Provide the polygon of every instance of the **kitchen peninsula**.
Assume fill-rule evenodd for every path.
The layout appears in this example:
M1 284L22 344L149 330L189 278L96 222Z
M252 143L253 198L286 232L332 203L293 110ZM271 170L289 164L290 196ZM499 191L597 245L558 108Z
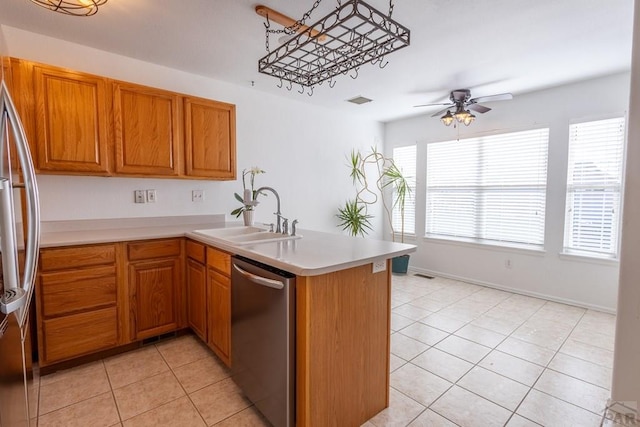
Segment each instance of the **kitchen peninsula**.
M136 312L135 301L145 297L144 280L149 262L141 255L144 245L152 245L155 254L165 252L165 257L154 258L155 265L166 268L168 278L180 277L184 282L185 260L191 261L189 248L204 247L202 266L215 266L214 276L226 280L218 273L224 270L227 257L238 255L296 274L296 426L359 426L387 406L389 397L390 300L391 288L390 258L415 251L415 246L376 240L355 238L342 235L300 230L301 238L275 242L243 245L226 244L194 231L229 226L215 220L187 217L181 219L175 218L154 219L155 224L147 219L107 220L101 224L86 222L73 231L73 222L46 228L43 234L43 260L47 260L46 252L78 248L79 252L95 245L114 244L117 285L118 338L114 338L114 346L133 342L147 336L146 331L161 333L189 325L186 285L174 292L181 307L174 307L177 319L157 327L140 328L144 320L161 314L144 317ZM47 282L40 280L39 314L43 314L42 287ZM170 252L176 241L188 250ZM174 270L175 259L181 259L183 266ZM204 261L204 254L214 255ZM40 338L40 345L47 344Z

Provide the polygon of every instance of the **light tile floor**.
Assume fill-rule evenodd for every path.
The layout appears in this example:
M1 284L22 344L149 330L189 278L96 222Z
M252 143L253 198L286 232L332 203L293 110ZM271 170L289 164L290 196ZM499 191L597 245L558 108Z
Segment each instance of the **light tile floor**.
M603 416L610 387L615 319L612 315L441 278L430 279L409 275L393 277L390 406L367 422L364 427L403 426L506 426L511 427L542 426L621 426ZM179 426L260 427L268 425L232 382L227 369L197 338L187 335L96 362L42 377L40 381L38 426L85 426L98 427Z
M398 426L462 426L466 427L509 426L620 426L604 415L610 388L615 322L613 315L447 279L408 275L393 277L391 356L391 406L367 422L365 427Z
M269 426L231 380L229 371L205 345L192 335L186 335L106 359L41 377L39 391L39 408L38 427L108 427L113 426L136 427L157 426L186 427L197 426L240 427Z

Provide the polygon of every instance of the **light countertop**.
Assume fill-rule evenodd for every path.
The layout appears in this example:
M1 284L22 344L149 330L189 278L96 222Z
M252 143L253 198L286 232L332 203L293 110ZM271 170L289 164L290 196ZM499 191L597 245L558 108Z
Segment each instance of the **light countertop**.
M206 216L193 216L138 218L108 219L98 220L78 220L43 222L41 226L41 244L41 248L52 247L117 242L178 237L184 237L187 232L198 229L209 228L221 228L227 225L224 221L224 215L210 215Z
M53 247L178 237L185 236L228 252L246 257L273 266L300 276L313 276L341 270L414 252L416 246L366 238L356 238L343 235L307 230L298 230L303 237L299 239L239 246L219 241L193 232L197 230L238 226L238 223L224 223L224 216L209 216L146 218L97 220L65 221L53 223L43 223L41 241L41 248Z
M193 232L186 233L187 237L219 248L223 250L255 260L301 276L313 276L341 270L410 253L415 251L415 246L411 245L364 238L356 238L343 235L300 229L298 233L304 237L299 239L239 246L224 243Z

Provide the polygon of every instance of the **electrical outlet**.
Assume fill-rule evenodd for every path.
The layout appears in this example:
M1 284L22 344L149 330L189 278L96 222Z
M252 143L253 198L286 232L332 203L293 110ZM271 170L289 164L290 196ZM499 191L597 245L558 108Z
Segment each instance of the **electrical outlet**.
M145 191L143 190L135 190L134 193L134 202L137 203L146 203L146 198Z
M204 190L192 190L192 202L203 202L204 200Z
M156 190L152 189L148 189L150 190L146 190L146 201L149 203L155 203L157 199L156 196Z
M377 260L373 262L372 267L372 273L375 273L382 272L386 270L386 260L382 259L383 260Z
M512 261L510 259L506 259L505 262L505 268L510 269L512 268Z

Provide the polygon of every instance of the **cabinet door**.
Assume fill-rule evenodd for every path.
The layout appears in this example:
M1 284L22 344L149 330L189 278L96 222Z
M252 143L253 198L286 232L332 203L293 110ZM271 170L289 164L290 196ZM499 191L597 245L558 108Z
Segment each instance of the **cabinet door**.
M202 264L192 259L188 259L186 275L187 281L187 294L188 316L189 325L192 329L203 341L207 342L207 306L206 279L207 281L206 267Z
M231 329L231 299L230 278L215 271L209 267L208 271L209 305L209 344L214 351L228 367L230 364L230 357L231 345L230 341Z
M137 174L167 176L175 176L179 174L181 133L179 121L179 96L172 92L119 82L114 82L114 90L115 152L115 171L120 174Z
M179 282L181 278L180 271L180 258L151 261L129 264L129 277L131 312L131 327L132 339L138 340L173 331L179 328Z
M60 172L107 174L109 169L108 151L109 108L107 94L107 80L101 77L44 66L34 66L35 85L37 166L40 170Z
M236 175L235 150L235 105L191 97L184 97L186 175L190 176L223 179L235 179Z

